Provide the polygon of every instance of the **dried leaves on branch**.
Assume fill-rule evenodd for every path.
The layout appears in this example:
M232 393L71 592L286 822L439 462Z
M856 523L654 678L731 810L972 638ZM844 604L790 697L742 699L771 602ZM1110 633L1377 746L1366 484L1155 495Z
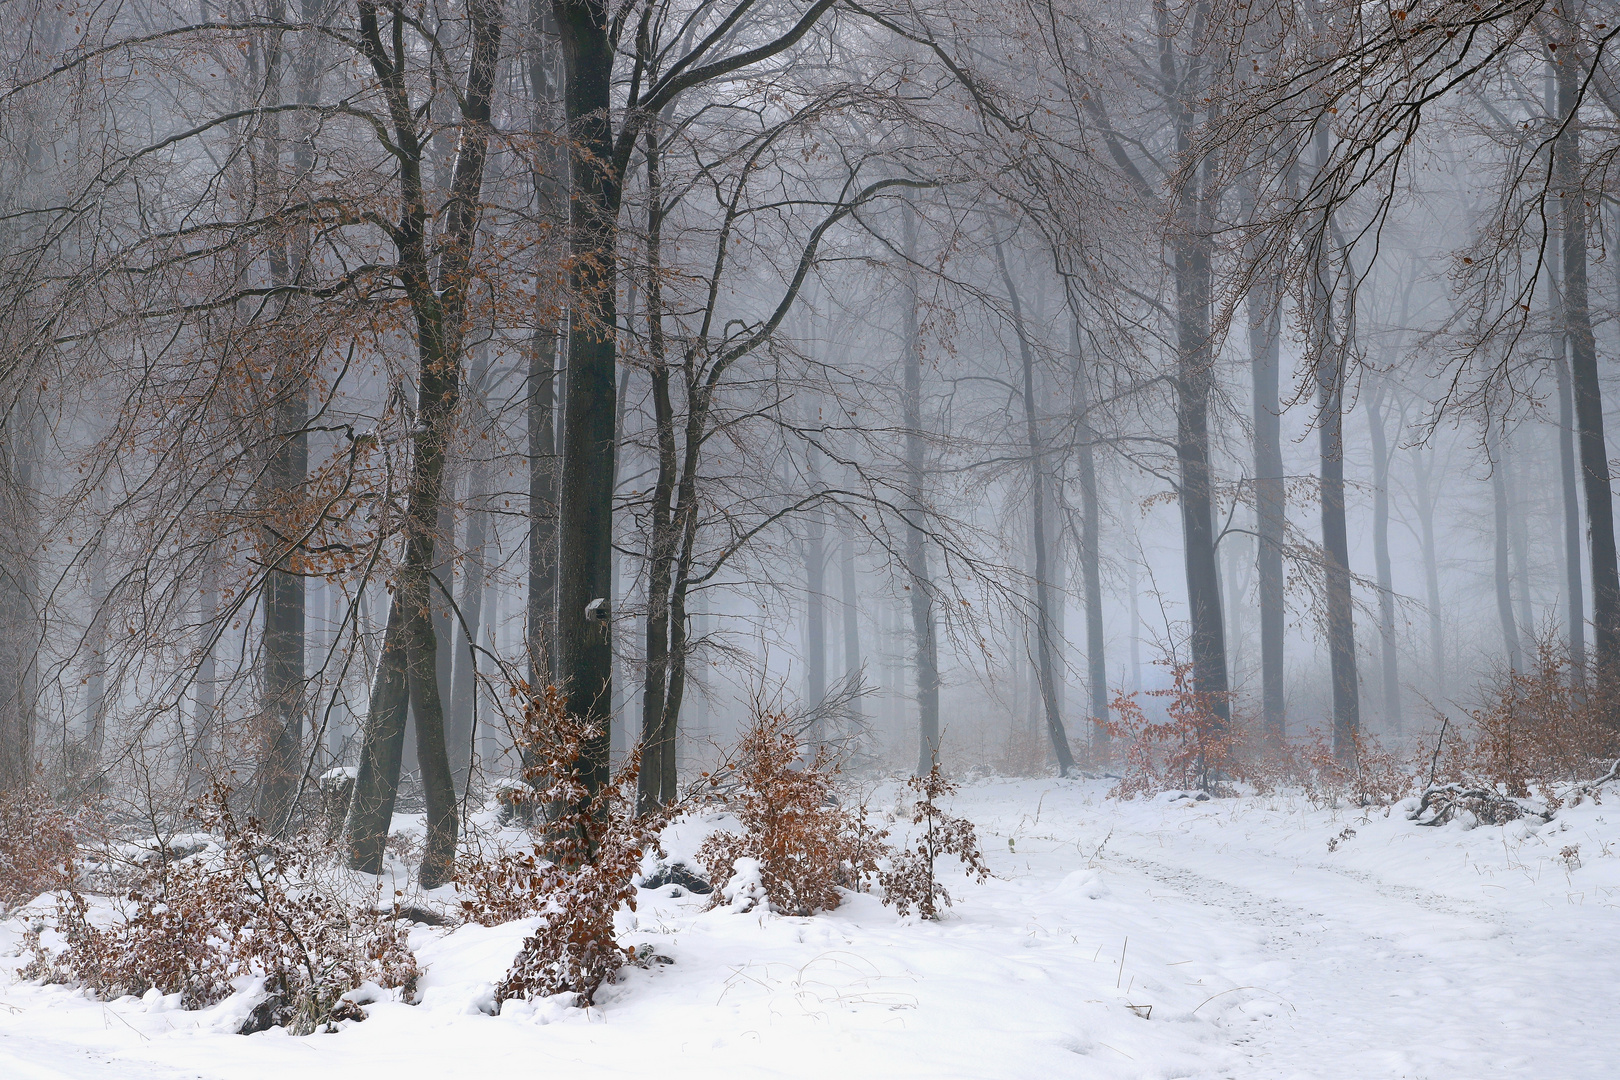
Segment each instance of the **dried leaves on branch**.
M923 919L939 919L941 905L948 908L952 902L949 892L937 878L937 859L943 855L953 856L960 862L966 874L982 882L990 874L979 851L976 828L970 820L948 814L939 804L940 799L955 793L957 787L943 773L936 757L928 774L907 780L907 789L913 796L909 813L910 824L923 827L912 847L893 850L890 859L890 868L880 875L886 901L905 916L914 905Z
M369 983L412 994L419 972L396 913L377 909L375 893L351 893L349 878L330 875L329 851L306 835L289 838L271 836L251 820L240 824L230 810L227 791L221 786L197 817L212 839L199 852L176 860L165 850L140 867L109 921L81 892L70 889L59 894L56 924L68 945L53 961L54 977L84 985L106 999L155 989L164 995L181 994L184 1008L195 1009L215 1004L235 992L242 977L261 977L266 997L255 1014L256 1027L285 1026L293 1033L306 1033L339 1020L364 1018L362 1010L343 996Z
M505 854L492 860L464 860L458 879L466 895L462 911L469 920L491 925L536 915L542 921L526 939L495 994L498 1001L573 993L576 1004L590 1004L598 991L632 957L616 942L615 917L621 905L636 908L636 878L644 852L655 847L663 814L635 815L635 788L640 756L634 754L609 782L591 793L582 777L586 746L594 731L589 723L568 713L565 699L554 686L541 693L528 698L519 735L532 800L544 812L543 834L530 850Z
M878 859L886 853L885 833L867 823L864 809L843 807L833 792L839 769L825 746L807 760L790 719L778 712L760 714L741 739L730 762L719 772L737 781L724 803L741 825L741 831L721 831L710 836L697 854L713 882L724 883L735 874L739 860L757 860L760 882L770 909L780 913L805 915L838 907L842 889L858 890L879 877Z

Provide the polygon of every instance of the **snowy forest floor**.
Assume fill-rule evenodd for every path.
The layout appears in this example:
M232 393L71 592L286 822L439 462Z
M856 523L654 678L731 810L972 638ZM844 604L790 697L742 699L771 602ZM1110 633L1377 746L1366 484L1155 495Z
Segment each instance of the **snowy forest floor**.
M1136 1077L1335 1078L1593 1077L1612 1074L1620 984L1620 804L1566 808L1548 825L1419 828L1394 811L1315 810L1297 796L1109 802L1102 781L985 780L962 788L954 810L975 820L994 878L982 884L945 877L958 903L939 924L899 918L866 895L810 919L706 909L705 898L645 890L627 944L651 943L674 964L631 970L589 1010L511 1001L495 1018L481 1011L531 923L415 930L411 941L424 968L420 1004L380 1003L336 1034L235 1036L246 1006L236 997L206 1012L184 1013L162 998L97 1002L72 989L15 982L16 956L0 957L0 1076L8 1080L428 1076L435 1080L512 1075L566 1078L859 1077L910 1078ZM695 850L699 823L672 829L671 852ZM0 927L0 954L15 953L21 924Z

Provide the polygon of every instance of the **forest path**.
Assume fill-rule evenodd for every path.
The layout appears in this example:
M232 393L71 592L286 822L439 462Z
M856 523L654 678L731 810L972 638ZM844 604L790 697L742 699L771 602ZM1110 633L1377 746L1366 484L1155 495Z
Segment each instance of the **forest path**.
M1139 931L1159 947L1171 939L1187 950L1157 981L1207 986L1209 998L1190 1014L1221 1025L1241 1056L1203 1075L1258 1080L1289 1078L1593 1077L1613 1074L1612 1035L1620 1015L1620 906L1620 861L1606 856L1615 846L1601 806L1570 809L1548 826L1436 830L1412 826L1401 812L1319 812L1294 799L1116 803L1056 788L1047 795L1038 825L1025 815L1009 832L1045 837L1073 836L1068 855L1047 866L1027 861L1023 872L1050 879L1078 855L1102 873L1114 897L1140 908ZM1558 852L1580 843L1588 865L1573 869Z
M1351 1080L1581 1079L1614 1076L1611 1047L1620 1007L1620 815L1603 806L1566 807L1550 825L1424 829L1393 813L1317 810L1298 797L1109 801L1103 781L987 780L963 785L954 810L975 820L994 878L975 884L944 863L939 875L958 902L940 923L898 917L871 895L852 895L836 910L802 918L708 908L704 898L643 890L635 916L622 915L623 943L650 944L676 962L628 972L587 1011L552 1002L512 1002L490 1017L491 991L533 923L416 930L411 939L424 970L419 1003L378 1002L367 1021L334 1035L234 1034L252 1000L237 996L199 1013L178 1010L178 999L96 1001L71 988L10 981L9 969L24 963L20 919L0 921L0 1080L179 1080L351 1080L355 1077L429 1075L439 1080L480 1080L501 1075L687 1080L726 1076L787 1080L879 1076L889 1080ZM670 854L690 854L722 819L691 816L665 834ZM895 808L896 790L884 784L871 794L873 812Z

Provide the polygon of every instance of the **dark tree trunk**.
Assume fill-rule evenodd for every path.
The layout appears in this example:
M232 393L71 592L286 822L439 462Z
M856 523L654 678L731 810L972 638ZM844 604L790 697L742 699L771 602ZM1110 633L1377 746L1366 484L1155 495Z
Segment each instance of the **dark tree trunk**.
M1008 268L1001 244L995 244L996 259L1009 298L1020 354L1027 449L1030 473L1031 541L1034 557L1036 672L1047 729L1061 776L1067 776L1074 765L1058 703L1054 665L1054 628L1050 592L1050 573L1046 515L1047 476L1044 465L1046 449L1041 440L1035 402L1034 356L1025 329L1019 297Z
M555 410L560 314L546 286L552 284L561 255L547 250L537 271L536 323L529 344L526 414L529 464L527 625L528 681L535 690L556 681L558 467ZM561 74L552 60L548 38L556 30L550 0L530 0L530 17L536 40L527 62L532 128L543 136L560 134ZM567 226L567 153L560 143L545 141L537 152L542 155L533 177L537 215L543 224L560 231Z
M306 590L304 576L294 565L303 529L298 504L308 470L308 417L310 386L307 357L293 350L279 355L271 380L271 422L269 459L263 472L263 556L267 566L261 596L263 613L262 652L262 721L266 735L265 752L258 769L257 812L272 831L286 828L303 779L304 759ZM285 198L279 114L270 112L263 127L266 195L271 201ZM284 236L273 240L268 259L272 285L285 286L301 273L303 253ZM266 98L272 107L281 105L281 82L287 57L277 34L270 36L266 50Z
M1269 278L1252 289L1247 302L1253 400L1253 443L1257 541L1256 562L1261 651L1262 727L1267 743L1274 748L1282 745L1285 727L1284 679L1285 587L1283 560L1286 502L1286 484L1281 449L1279 387L1281 314L1274 282Z
M105 545L107 537L103 535L96 538L89 554L90 617L84 642L86 702L85 713L86 729L84 772L92 772L100 766L105 742L107 710L106 696L108 595ZM95 510L99 517L106 518L104 487L98 485L95 494Z
M1345 500L1343 434L1344 348L1335 340L1332 295L1327 252L1320 249L1316 252L1311 284L1312 319L1317 353L1315 360L1318 404L1319 478L1328 642L1332 685L1334 754L1341 761L1352 761L1359 732L1359 689L1356 662ZM1326 160L1325 130L1318 135L1321 158ZM1318 241L1325 245L1332 226L1325 222Z
M573 301L563 402L564 428L559 485L557 663L558 682L568 698L570 712L592 726L580 767L582 780L593 792L608 780L612 697L611 613L612 523L615 447L617 232L620 192L610 115L614 47L610 39L611 12L602 0L554 0L554 12L564 54L564 98L570 149L571 209L569 239L569 290Z
M490 460L482 457L470 463L467 502L469 510L461 586L457 606L459 616L453 627L458 647L455 651L446 733L449 761L458 799L465 794L471 775L474 742L478 668L476 650L482 620L486 573L485 557L488 539L489 510L486 504L491 468ZM487 353L481 346L470 370L470 384L473 390L471 411L477 424L485 422L484 399L488 364Z
M0 794L17 791L34 778L37 699L37 661L41 622L37 575L37 510L32 467L34 437L20 405L14 403L0 418Z
M1576 114L1579 95L1587 73L1576 48L1559 51L1556 66L1558 117L1563 126L1554 147L1554 183L1560 197L1560 228L1562 233L1564 314L1569 341L1574 410L1578 426L1581 470L1585 489L1593 600L1593 666L1600 690L1607 691L1620 675L1620 567L1617 563L1612 495L1596 349L1589 304L1586 195L1581 183L1580 121Z
M405 551L374 683L359 770L347 823L350 868L378 875L397 791L407 699L414 709L427 807L427 840L419 875L424 887L437 887L453 875L457 832L454 782L450 771L436 668L438 647L432 620L432 571L449 440L459 403L462 339L469 271L477 231L502 26L499 0L474 0L467 6L471 54L463 98L461 129L445 218L445 237L434 255L427 248L428 209L422 175L423 152L406 74L407 54L403 46L391 53L385 44L373 0L360 0L359 40L387 103L401 192L400 221L391 228L400 279L415 319L418 356L418 413L405 504ZM391 37L402 41L405 12L393 8Z
M1379 620L1385 724L1397 738L1403 727L1395 633L1395 609L1389 541L1389 457L1383 410L1386 384L1380 379L1372 385L1368 398L1368 415L1373 457L1374 528L1373 537L1379 599Z

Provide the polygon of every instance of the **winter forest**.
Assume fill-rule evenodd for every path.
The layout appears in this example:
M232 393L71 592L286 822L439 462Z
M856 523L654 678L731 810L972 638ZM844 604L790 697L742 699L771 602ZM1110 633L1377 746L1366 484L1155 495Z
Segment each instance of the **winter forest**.
M1610 438L1620 435L1620 3L1607 0L447 0L9 0L0 41L0 1075L31 1078L485 1075L500 1068L563 1076L1226 1077L1597 1077L1620 1001L1620 820L1620 590Z

